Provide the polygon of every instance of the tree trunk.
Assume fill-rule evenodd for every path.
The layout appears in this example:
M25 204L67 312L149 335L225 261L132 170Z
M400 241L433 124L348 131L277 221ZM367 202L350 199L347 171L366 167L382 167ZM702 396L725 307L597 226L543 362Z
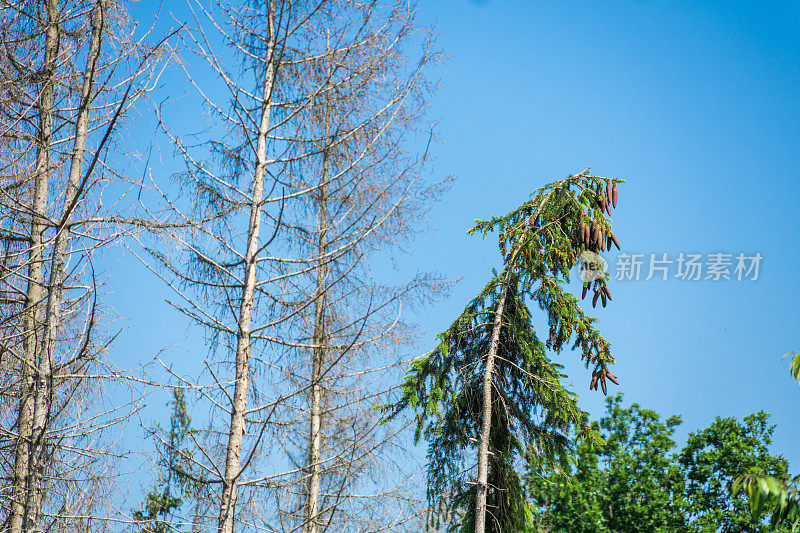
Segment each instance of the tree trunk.
M54 73L59 47L57 20L59 14L56 0L48 0L47 5L47 19L43 71L45 76L39 101L39 135L37 149L33 196L31 214L30 251L28 257L28 278L25 305L22 315L22 332L23 356L20 366L20 385L14 472L13 477L13 497L9 522L10 533L22 533L25 513L26 489L29 481L31 446L31 435L33 423L36 351L38 345L36 331L38 327L39 309L42 297L44 253L43 249L49 180L49 155L53 125Z
M330 101L329 92L325 91L324 135L326 146L323 152L323 162L322 177L319 192L319 222L318 261L315 300L315 313L312 354L310 424L307 472L308 477L303 528L304 533L318 533L318 516L320 485L320 470L322 439L322 399L324 391L322 382L325 353L324 343L326 339L324 331L326 279L327 229L328 224L327 213L327 189L329 173L329 144L328 134L330 118Z
M83 81L81 97L76 123L74 145L61 215L57 226L49 279L44 332L38 356L38 366L36 374L36 392L34 406L29 482L26 495L25 530L39 528L43 503L45 470L48 464L46 433L50 418L52 400L53 358L60 322L60 310L67 256L67 246L69 238L69 226L81 193L81 176L92 96L92 92L95 70L100 51L104 18L105 0L98 0L91 12L92 35Z
M232 533L235 519L235 510L239 483L241 450L245 425L246 398L249 373L249 354L253 300L256 283L257 255L259 244L260 217L262 204L266 161L266 142L271 120L271 101L274 82L274 69L275 31L274 24L275 0L271 0L268 5L268 22L269 42L266 61L266 69L263 88L262 109L256 146L256 164L253 181L247 244L244 267L245 274L239 311L235 367L235 384L227 448L218 526L219 533Z
M479 446L477 492L475 513L475 533L485 533L486 529L487 500L488 484L489 442L490 438L493 396L492 391L492 378L494 371L494 365L498 347L502 325L502 318L508 293L508 288L518 250L515 250L512 254L503 277L499 300L494 315L492 335L483 378L483 406L481 432Z
M317 533L317 518L319 502L320 472L322 437L321 431L322 421L322 404L323 388L322 381L325 352L323 345L325 341L324 330L324 306L326 277L325 256L326 244L325 228L327 223L327 218L325 194L325 184L320 189L321 198L320 211L319 262L317 273L317 279L313 341L314 347L312 351L310 424L307 472L308 478L305 511L305 519L303 531L307 533ZM327 168L323 173L327 174Z

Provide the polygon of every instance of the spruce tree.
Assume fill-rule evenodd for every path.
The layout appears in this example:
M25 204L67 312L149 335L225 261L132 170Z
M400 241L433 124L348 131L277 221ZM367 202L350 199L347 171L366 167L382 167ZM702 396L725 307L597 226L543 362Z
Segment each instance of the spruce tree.
M181 531L179 513L185 498L192 495L199 487L192 473L193 435L197 432L192 426L185 399L183 389L173 388L173 394L169 431L164 431L158 424L149 431L156 440L157 450L161 457L158 462L159 478L156 486L147 494L140 510L134 510L132 515L137 527L135 531L139 533L175 533Z
M587 316L567 287L569 272L580 261L593 257L596 268L600 253L619 243L611 228L610 211L616 204L616 185L623 180L593 176L588 169L545 186L533 193L531 199L506 215L476 222L469 234L498 231L503 265L449 327L437 336L438 346L422 358L414 361L403 383L401 399L392 406L392 416L409 407L416 412L416 440L423 436L428 442L428 524L430 528L476 533L525 531L532 524L532 508L525 502L522 471L534 474L544 466L566 469L570 451L568 435L573 429L592 438L586 415L577 405L577 395L564 385L562 367L550 358L570 347L579 351L587 368L593 367L590 388L607 390L606 379L618 383L607 367L613 362L611 347L595 326L597 319ZM592 289L592 305L609 301L608 274L596 269L594 277L583 284L583 297ZM533 325L533 305L545 312L549 329L546 336L538 336Z

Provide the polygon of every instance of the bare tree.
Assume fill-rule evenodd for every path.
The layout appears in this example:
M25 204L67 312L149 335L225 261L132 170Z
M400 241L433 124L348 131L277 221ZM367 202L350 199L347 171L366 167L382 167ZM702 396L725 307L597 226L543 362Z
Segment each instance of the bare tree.
M421 177L426 157L406 151L423 114L425 93L430 87L421 73L436 57L428 34L413 26L413 10L404 4L334 0L303 2L272 0L233 5L216 1L210 9L198 1L190 2L195 27L184 35L220 85L215 88L196 66L185 70L213 121L204 142L192 145L165 122L164 130L187 166L173 185L151 182L171 210L173 223L187 222L185 230L160 232L158 240L145 243L152 267L176 293L172 305L205 329L212 355L199 379L173 372L173 386L187 389L209 405L213 422L224 416L228 423L192 435L194 452L186 457L192 466L178 472L207 490L194 507L193 525L230 533L236 525L272 530L319 531L352 527L370 531L402 526L412 516L397 486L409 482L406 475L389 476L394 486L388 487L385 465L398 428L381 424L372 407L380 402L398 360L396 349L415 335L400 308L430 297L441 288L441 281L423 274L397 286L381 285L373 276L371 262L381 253L400 250L420 228L417 223L440 188L426 185ZM403 47L415 43L421 45L420 61L410 66ZM222 88L227 101L214 97Z
M415 156L407 144L421 123L425 93L431 88L423 73L437 57L428 32L414 25L414 10L404 3L330 2L321 8L323 19L309 31L307 48L317 57L293 72L292 84L322 86L324 91L298 116L296 137L305 156L292 166L293 190L309 191L285 217L285 240L294 245L300 259L314 268L304 276L288 278L286 291L304 312L281 339L297 338L297 345L289 348L280 367L294 390L307 391L289 403L280 441L300 474L298 486L286 484L289 493L300 492L300 512L294 513L292 505L279 504L286 516L282 529L315 532L340 529L377 530L395 529L414 516L408 469L400 468L391 459L403 453L395 428L380 425L374 406L384 402L391 374L397 370L398 351L415 337L415 326L408 322L403 309L430 298L442 289L442 280L421 273L399 286L382 286L374 272L373 260L406 245L423 226L419 223L442 186L426 184L421 175L427 155ZM409 65L409 54L402 49L412 43L421 45L419 60Z
M17 402L4 413L2 439L9 444L10 485L3 509L6 529L13 532L48 528L56 521L63 527L67 516L87 516L96 503L85 499L94 481L86 481L75 496L79 478L102 479L108 452L100 448L102 430L124 418L129 406L102 404L99 376L115 374L101 358L108 340L99 324L98 289L101 284L93 270L92 255L122 232L119 217L110 216L102 206L105 186L118 177L110 167L110 144L119 120L156 78L153 50L132 39L133 29L123 7L109 0L47 2L5 1L0 6L2 96L5 104L0 119L0 139L11 148L2 158L3 187L0 196L6 241L22 244L6 248L6 264L14 264L2 275L14 308L4 319L3 353L9 358L3 376Z
M206 164L207 151L193 149L166 128L165 130L188 166L178 185L191 197L185 206L163 191L164 202L172 211L175 220L188 222L186 230L164 232L164 236L179 247L174 256L146 244L159 272L181 298L173 305L210 331L210 341L222 357L229 355L230 359L207 367L215 389L184 380L183 385L194 389L215 408L227 414L229 422L225 432L207 431L206 437L220 441L196 443L203 456L193 459L195 473L182 472L193 477L201 486L218 488L194 520L208 526L214 513L219 532L233 532L243 472L251 460L255 448L245 446L246 425L269 410L247 408L256 333L272 326L276 319L265 304L265 262L271 259L266 250L276 233L264 221L272 207L282 203L282 198L269 197L276 185L267 183L276 161L271 156L271 141L282 121L275 121L280 59L287 52L286 40L295 30L301 8L290 2L271 0L244 8L218 3L214 14L197 1L190 4L197 27L185 33L190 45L222 84L231 102L230 108L209 98L193 72L189 78L209 110L221 121L221 137L210 139L204 147L222 163L216 171ZM245 69L229 70L215 46L227 47L251 62ZM231 377L220 381L216 375L223 372ZM153 182L153 187L161 193L163 185Z

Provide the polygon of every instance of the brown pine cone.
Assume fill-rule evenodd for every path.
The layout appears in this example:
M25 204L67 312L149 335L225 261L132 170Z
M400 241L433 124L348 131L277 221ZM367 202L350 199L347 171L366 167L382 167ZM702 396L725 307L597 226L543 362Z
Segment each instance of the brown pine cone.
M609 234L609 236L614 244L618 249L618 250L622 250L621 249L619 242L613 232L614 231L610 231Z

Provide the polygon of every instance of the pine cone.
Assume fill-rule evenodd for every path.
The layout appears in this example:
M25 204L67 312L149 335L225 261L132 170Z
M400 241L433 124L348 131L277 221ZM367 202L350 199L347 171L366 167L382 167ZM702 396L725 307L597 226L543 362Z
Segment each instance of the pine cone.
M614 183L612 191L612 203L614 208L616 208L617 202L617 185L618 184Z
M618 250L622 250L621 249L619 242L613 232L614 231L609 231L609 236L614 244L618 249Z

